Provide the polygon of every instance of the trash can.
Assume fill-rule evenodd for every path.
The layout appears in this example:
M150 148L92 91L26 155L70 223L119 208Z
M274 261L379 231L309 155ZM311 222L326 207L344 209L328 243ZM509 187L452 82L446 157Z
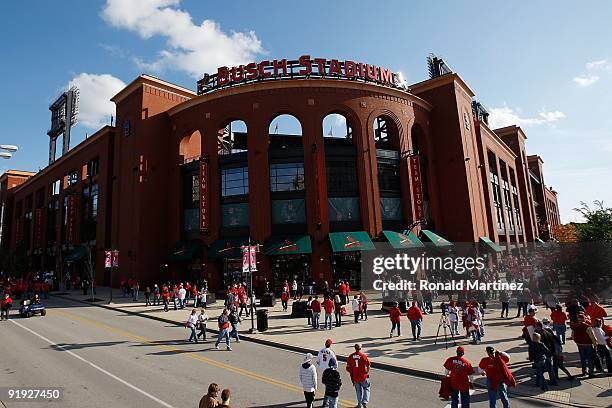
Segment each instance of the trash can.
M260 307L274 307L276 303L276 299L273 292L267 292L262 295L260 299Z
M292 308L291 317L294 318L306 318L307 316L307 306L306 302L302 301L294 301L292 304Z
M267 330L268 328L268 310L266 309L260 309L258 310L257 311L257 329L259 332L263 332Z

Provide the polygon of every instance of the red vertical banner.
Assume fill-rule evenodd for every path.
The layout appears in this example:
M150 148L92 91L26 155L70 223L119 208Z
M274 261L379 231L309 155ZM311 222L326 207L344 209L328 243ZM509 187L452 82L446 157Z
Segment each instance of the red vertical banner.
M208 165L208 158L205 156L203 156L200 161L199 182L199 198L200 220L200 229L201 233L207 235L209 232L209 219L208 200L207 187Z
M20 242L21 238L21 221L20 217L16 217L18 218L15 218L14 229L15 227L15 242L16 244Z
M77 208L76 201L76 196L71 194L68 198L67 214L66 235L66 243L70 244L74 243L75 239L75 232L76 212Z
M44 209L36 209L34 215L34 246L37 250L43 248L43 225Z
M421 174L420 160L420 156L414 155L409 158L410 170L412 185L412 193L414 202L415 212L415 220L421 220L425 217L423 192Z

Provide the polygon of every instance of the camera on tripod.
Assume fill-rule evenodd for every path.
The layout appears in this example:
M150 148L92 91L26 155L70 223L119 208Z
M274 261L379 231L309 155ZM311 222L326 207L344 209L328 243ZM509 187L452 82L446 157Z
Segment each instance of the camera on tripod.
M448 309L448 304L444 302L442 302L440 306L441 312L442 315L445 316L447 315Z

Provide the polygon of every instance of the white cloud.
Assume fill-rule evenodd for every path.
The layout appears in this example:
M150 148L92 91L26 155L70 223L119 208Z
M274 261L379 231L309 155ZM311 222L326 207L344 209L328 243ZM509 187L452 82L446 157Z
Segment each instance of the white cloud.
M590 70L609 67L608 60L609 59L602 59L604 60L599 60L586 63L585 66L588 70Z
M108 0L102 12L102 17L113 26L135 32L145 40L157 35L166 37L168 48L160 51L157 59L153 61L134 60L139 67L159 72L169 69L181 70L196 78L207 72L211 72L219 66L231 66L252 61L256 55L265 52L254 31L224 33L217 22L210 20L205 20L199 25L193 23L190 13L177 8L181 0Z
M538 117L531 118L523 117L520 109L514 109L507 106L495 108L490 109L489 123L492 129L513 125L529 127L530 126L536 126L557 121L566 117L564 113L560 111L541 111Z
M587 87L592 85L597 82L600 78L599 76L595 75L582 75L580 76L574 77L573 80L576 84L582 87Z
M115 106L109 99L126 86L123 81L109 74L96 74L82 73L71 79L68 86L76 85L79 89L80 93L78 121L85 127L92 129L97 129L109 123L109 116L115 113Z

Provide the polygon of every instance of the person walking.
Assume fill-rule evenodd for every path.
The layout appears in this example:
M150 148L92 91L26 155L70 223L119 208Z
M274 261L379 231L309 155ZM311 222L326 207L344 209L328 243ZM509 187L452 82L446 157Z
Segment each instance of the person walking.
M288 291L286 290L284 290L281 294L281 302L283 311L285 311L286 312L288 308L288 302L290 295Z
M325 342L324 346L318 353L316 360L317 365L323 370L328 369L329 362L332 358L336 360L336 356L332 349L331 350L332 340L328 338Z
M206 341L206 333L207 325L209 318L208 314L206 312L206 308L202 307L200 313L198 316L198 327L200 331L197 335L198 338L201 337L203 338L203 341Z
M593 331L590 322L585 319L586 315L581 312L577 314L575 322L570 322L570 327L572 330L572 337L578 348L581 363L582 375L590 378L594 377L594 357L593 341L589 333Z
M164 285L162 291L162 296L163 302L164 312L168 312L169 308L170 293L169 290L168 286Z
M499 298L502 306L501 313L501 318L508 318L509 308L509 296L507 291L503 290L499 292ZM504 313L505 311L505 315L504 317Z
M607 370L609 375L612 375L612 360L609 346L608 345L610 338L603 330L603 320L598 318L595 321L594 325L592 329L596 344L595 345L596 351L595 356L601 360L602 372L604 363L606 364Z
M144 292L145 300L145 306L150 306L151 304L151 291L150 287L147 286Z
M319 329L320 325L319 322L321 310L321 304L319 300L318 301L318 296L315 295L313 300L312 301L311 305L313 317L312 318L312 325L314 329Z
M307 408L312 408L314 401L317 388L317 375L315 366L313 365L311 361L313 357L311 353L307 353L304 357L303 361L299 369L299 379L302 386Z
M370 400L371 386L369 378L370 364L369 360L366 355L362 352L362 348L360 344L355 344L354 346L355 352L348 356L346 369L350 376L352 383L356 390L357 408L366 408Z
M567 314L563 310L561 305L556 305L555 310L551 314L551 318L553 322L553 328L557 336L563 345L565 344L566 336L566 323L568 319Z
M160 304L161 296L161 292L159 286L156 284L154 284L153 293L153 306L159 306Z
M352 309L354 316L354 323L358 324L359 322L360 309L361 307L359 297L358 295L355 295L351 302Z
M397 328L397 336L401 338L401 321L402 313L399 307L397 302L395 302L389 312L389 316L391 323L390 339L391 339L396 328Z
M459 312L455 302L451 300L450 302L447 310L449 319L451 335L455 335L458 336L459 334L458 330Z
M475 371L471 364L464 356L465 352L464 347L460 346L456 350L456 357L449 357L442 366L446 369L446 375L450 374L451 390L451 408L458 408L459 404L459 395L461 398L461 408L468 408L470 404L470 396L469 392L470 386L470 378L475 372Z
M298 300L297 299L297 293L298 285L296 280L294 279L292 282L291 290L291 294L294 301Z
M335 358L331 358L328 364L328 368L323 371L322 382L325 386L325 391L323 403L323 407L333 408L337 408L337 403L338 399L339 391L342 385L340 374L337 370L337 361Z
M0 306L0 320L9 320L10 308L11 310L12 306L13 301L11 298L9 293L5 293L1 303Z
M178 293L179 306L181 309L185 308L186 304L186 296L187 292L185 288L181 285L179 286Z
M231 393L230 389L224 389L221 394L221 403L218 408L231 408L229 404L230 404L231 397Z
M196 309L193 309L186 322L185 327L189 328L191 331L190 337L189 337L188 341L198 343L196 331L196 326L198 322L198 316L196 315L197 311Z
M312 326L313 322L313 318L312 305L313 297L311 296L309 296L307 301L306 302L306 307L307 325Z
M323 307L325 311L324 329L325 328L326 328L330 330L332 329L332 324L334 309L334 303L330 298L326 298L323 303Z
M229 334L230 337L235 337L236 341L236 343L240 343L240 339L238 331L238 324L242 322L241 321L240 317L237 312L235 306L232 306L228 319L231 325L231 330Z
M217 349L219 348L219 344L224 338L225 340L228 351L232 351L231 346L231 341L229 333L230 322L228 316L228 310L224 309L222 313L218 319L218 324L219 332L217 340L215 344L215 348Z
M414 341L421 340L422 323L423 317L423 312L418 306L416 301L412 301L412 305L407 312L407 316L411 324L411 328Z
M342 323L342 302L340 297L337 293L334 297L334 306L335 326L337 327L341 327Z
M499 397L504 408L509 408L510 406L507 390L507 382L514 383L514 379L511 375L508 379L509 372L506 365L509 361L510 357L507 353L495 350L492 346L487 346L486 349L487 356L480 360L477 372L487 377L487 383L486 381L490 408L496 408L496 402Z
M528 349L529 359L532 363L536 373L536 386L540 387L544 392L548 391L548 385L544 377L544 371L548 371L551 382L554 380L554 374L549 366L548 361L552 357L552 353L541 341L541 334L534 332Z
M199 403L199 408L215 408L219 406L218 400L217 399L219 391L219 386L215 383L211 383L208 388L208 392L201 399Z
M133 301L135 302L138 301L139 297L139 285L138 281L134 280L134 282L132 288Z
M367 312L368 308L368 300L366 296L363 292L359 292L359 297L361 306L360 319L363 320L368 320L368 316Z

